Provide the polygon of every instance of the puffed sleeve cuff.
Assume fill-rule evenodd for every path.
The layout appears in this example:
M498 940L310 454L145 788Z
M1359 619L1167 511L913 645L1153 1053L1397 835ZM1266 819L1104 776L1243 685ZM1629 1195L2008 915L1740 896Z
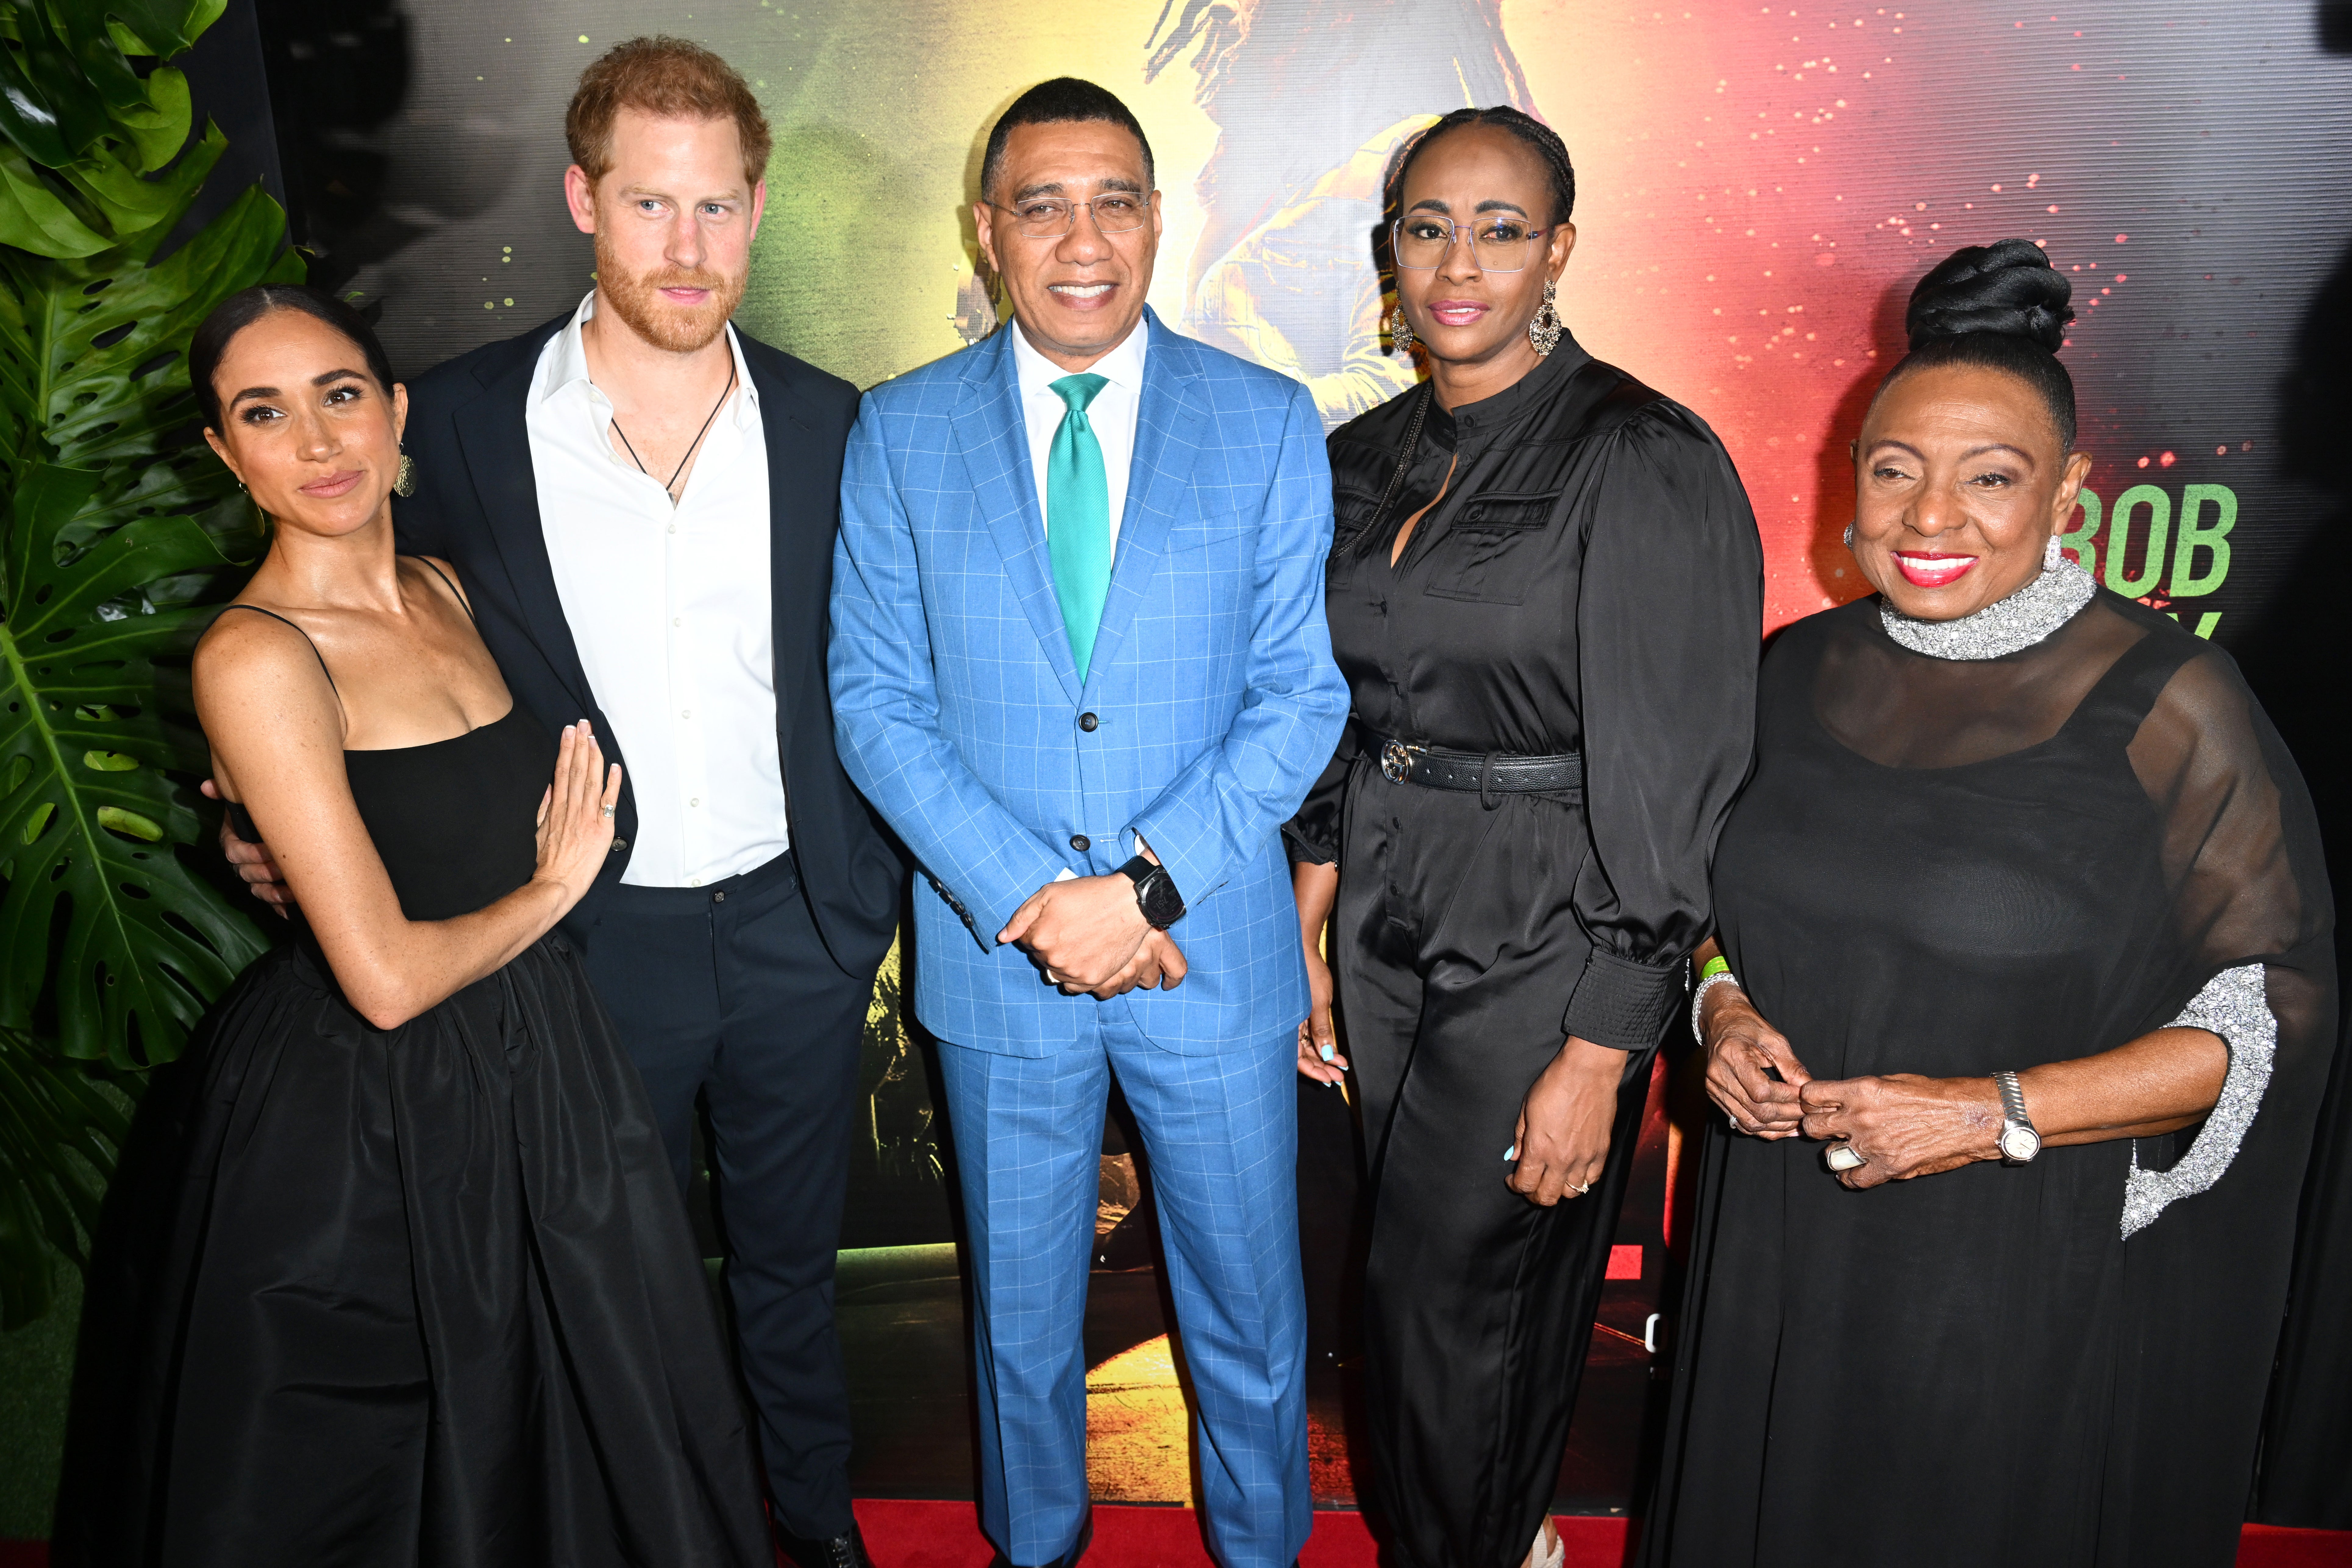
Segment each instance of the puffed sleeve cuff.
M1281 829L1286 852L1290 864L1334 865L1340 858L1337 843L1323 843L1322 836L1313 831L1301 816L1286 823Z
M1606 1047L1634 1051L1650 1049L1659 1044L1670 1016L1685 993L1685 965L1678 962L1663 969L1596 950L1591 955L1570 998L1564 1020L1564 1034Z

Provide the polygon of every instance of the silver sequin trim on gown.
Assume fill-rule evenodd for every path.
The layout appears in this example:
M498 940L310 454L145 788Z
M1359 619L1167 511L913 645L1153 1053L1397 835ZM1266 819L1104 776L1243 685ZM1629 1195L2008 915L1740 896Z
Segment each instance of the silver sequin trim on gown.
M2120 1233L2126 1238L2148 1225L2173 1201L2210 1189L2229 1167L2257 1112L2272 1072L2277 1036L2277 1022L2266 1001L2266 965L2250 963L2218 973L2168 1027L2200 1027L2220 1035L2230 1053L2230 1066L2218 1100L2188 1152L2168 1171L2144 1171L2137 1163L2137 1141L2134 1141L2132 1166L2126 1177Z
M2222 1038L2231 1058L2219 1099L2189 1151L2167 1172L2142 1170L2135 1140L2120 1224L2124 1238L2147 1226L2173 1201L2210 1189L2231 1164L2260 1106L2270 1078L2276 1042L2277 1022L2267 1003L2265 965L2252 963L2219 973L2168 1026L2206 1028ZM1891 639L1918 654L1948 659L1979 661L2004 657L2037 644L2072 618L2096 593L2091 574L2063 557L2018 591L1976 612L1947 621L1922 620L1905 615L1881 597L1882 624Z
M1882 595L1881 622L1891 639L1918 654L1952 660L1979 661L2004 657L2037 644L2078 613L2095 594L2095 584L2089 573L2062 556L2060 562L2004 598L1970 614L1945 621L1922 620L1906 615Z

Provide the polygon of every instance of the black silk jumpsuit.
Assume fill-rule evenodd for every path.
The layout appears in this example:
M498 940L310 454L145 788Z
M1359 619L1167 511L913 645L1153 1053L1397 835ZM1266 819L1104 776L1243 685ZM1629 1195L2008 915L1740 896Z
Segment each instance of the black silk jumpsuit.
M1563 339L1549 356L1508 391L1449 413L1416 386L1329 437L1338 522L1326 590L1335 654L1352 688L1352 718L1336 756L1286 832L1293 858L1340 867L1330 958L1363 1121L1373 1201L1365 1326L1374 1492L1414 1568L1517 1568L1552 1497L1656 1046L1685 994L1685 957L1710 931L1709 857L1749 763L1761 610L1761 550L1754 519L1728 454L1696 416ZM1629 1052L1606 1174L1590 1194L1543 1210L1508 1190L1507 1156L1526 1092L1570 1035ZM1481 753L1584 755L1584 788L1548 794L1454 793L1383 776L1381 739ZM1384 510L1408 427L1425 399L1415 452ZM1444 488L1392 568L1397 528Z

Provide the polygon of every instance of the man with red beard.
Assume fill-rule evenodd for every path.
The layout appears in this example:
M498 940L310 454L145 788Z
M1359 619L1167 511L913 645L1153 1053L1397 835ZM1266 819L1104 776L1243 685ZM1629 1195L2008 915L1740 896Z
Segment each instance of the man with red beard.
M413 384L396 525L401 551L450 561L515 699L550 728L585 714L625 778L606 871L563 926L641 1073L681 1186L699 1101L726 1226L727 1278L779 1533L802 1564L847 1568L868 1562L850 1509L848 1398L832 1305L835 1260L845 1194L859 1042L874 977L897 930L902 867L835 755L824 647L844 448L858 404L854 386L732 330L764 204L770 132L749 87L722 59L694 44L660 37L619 44L585 71L567 114L566 198L577 226L594 237L597 285L574 311L439 366ZM230 847L261 896L284 903L265 850ZM533 1194L546 1211L614 1202L616 1194Z

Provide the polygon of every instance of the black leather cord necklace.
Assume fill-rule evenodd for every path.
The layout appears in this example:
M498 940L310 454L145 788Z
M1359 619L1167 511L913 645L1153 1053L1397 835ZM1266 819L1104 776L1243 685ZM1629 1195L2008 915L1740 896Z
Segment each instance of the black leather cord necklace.
M675 488L687 465L690 461L736 384L735 365L730 353L729 379L718 401L665 488L676 506L677 499ZM650 478L650 473L614 416L611 421L613 431L622 438L625 449L643 473Z

